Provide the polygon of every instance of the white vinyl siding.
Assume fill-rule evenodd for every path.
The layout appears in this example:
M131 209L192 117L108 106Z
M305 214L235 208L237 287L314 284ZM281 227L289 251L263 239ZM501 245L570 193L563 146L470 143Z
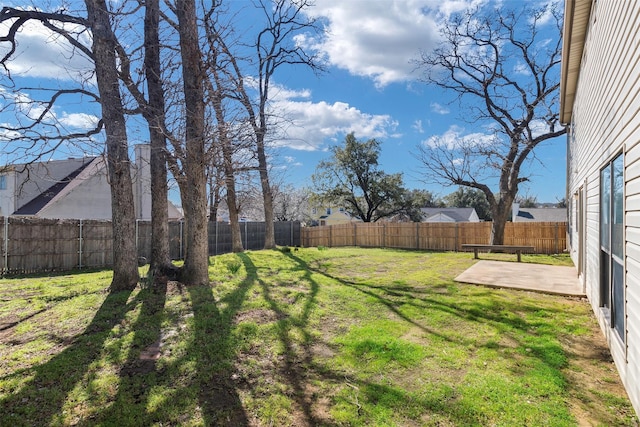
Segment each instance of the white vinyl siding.
M586 252L583 279L587 294L611 349L614 360L636 410L640 414L640 350L640 1L598 0L597 7L593 8L584 48L572 116L574 134L569 140L568 197L579 193L580 186L584 188L586 201L585 224L585 238ZM613 328L608 312L600 306L601 259L600 254L601 204L600 172L622 152L624 160L623 243L624 298L625 319L622 338ZM579 246L577 231L574 226L571 230L571 254L577 266ZM572 209L576 210L577 204L571 203ZM570 215L581 215L579 211Z

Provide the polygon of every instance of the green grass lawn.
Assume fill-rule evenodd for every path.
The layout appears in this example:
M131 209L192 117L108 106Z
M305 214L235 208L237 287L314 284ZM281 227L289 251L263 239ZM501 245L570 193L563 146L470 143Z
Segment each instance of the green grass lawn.
M209 425L252 426L514 426L635 425L636 419L586 300L510 290L499 290L456 283L452 279L474 263L470 254L347 248L309 248L292 251L261 251L218 256L211 259L211 286L186 287L172 281L152 287L144 285L131 292L107 293L111 273L105 271L0 280L0 426L78 425L127 426ZM568 257L524 256L523 261L570 265ZM513 260L513 255L491 254L492 259Z

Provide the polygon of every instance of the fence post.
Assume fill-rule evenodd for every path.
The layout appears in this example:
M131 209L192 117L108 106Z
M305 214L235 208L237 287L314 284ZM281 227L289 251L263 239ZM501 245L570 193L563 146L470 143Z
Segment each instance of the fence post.
M455 246L454 251L457 252L458 252L458 241L459 235L458 224L456 221L455 226L455 237L454 244Z
M83 246L83 221L81 218L79 221L79 248L78 252L79 256L78 268L81 269L83 268L82 262Z
M387 224L383 223L382 232L382 247L385 248L386 246L386 225Z
M416 240L415 238L416 244L416 248L414 249L420 249L419 232L419 222L416 222Z
M294 243L294 221L291 221L290 224L290 242L289 246L295 246Z
M218 255L218 221L216 221L215 224L215 255Z
M135 244L137 255L139 255L139 219L136 219L135 230Z
M5 215L4 220L4 263L3 274L7 273L9 269L8 268L8 242L9 238L8 234L9 226L9 217Z
M354 221L353 226L353 246L356 247L357 245L357 225Z
M556 221L555 226L555 236L554 240L555 246L555 254L559 254L558 249L559 245L558 238L559 231L558 224Z
M332 247L332 235L333 227L331 224L329 227L329 245L327 246Z
M180 224L179 231L179 251L180 259L183 259L183 224L184 222L182 220L178 223Z

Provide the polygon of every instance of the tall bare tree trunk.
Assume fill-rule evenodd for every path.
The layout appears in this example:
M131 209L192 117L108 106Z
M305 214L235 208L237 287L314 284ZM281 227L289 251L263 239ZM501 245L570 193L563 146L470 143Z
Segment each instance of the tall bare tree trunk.
M274 223L273 200L272 189L269 181L267 161L264 144L264 134L260 134L258 139L257 150L258 160L259 166L258 166L263 197L265 221L265 249L272 249L276 247L275 238ZM264 126L266 130L266 119Z
M137 252L135 244L135 221L134 202L125 118L120 91L116 61L115 36L112 30L105 0L85 0L88 18L93 38L92 52L94 56L96 75L102 110L102 118L105 126L108 170L111 189L114 264L111 290L132 290L140 279L137 264Z
M218 216L218 211L221 200L220 187L218 179L218 166L209 165L208 169L209 179L209 222L217 222Z
M232 252L236 253L243 252L244 248L243 247L239 222L239 218L238 209L236 189L235 174L232 161L232 153L233 149L230 142L227 138L220 142L222 143L223 159L225 174L225 180L227 196L226 197L229 215L229 221L231 229L232 245Z
M144 26L145 52L144 64L148 91L149 104L145 111L145 117L149 125L150 143L151 148L150 163L152 207L151 217L152 239L151 244L150 277L165 273L172 268L169 246L168 205L167 196L168 192L166 158L166 139L164 134L165 106L164 92L161 77L159 30L159 0L146 0L146 5Z
M186 256L181 278L185 283L195 285L208 284L208 244L207 199L205 166L206 160L204 145L205 125L202 55L199 46L195 0L178 0L175 5L178 18L186 114L185 129L185 162L184 166L187 184L183 188L187 190L182 199L184 204L186 225Z

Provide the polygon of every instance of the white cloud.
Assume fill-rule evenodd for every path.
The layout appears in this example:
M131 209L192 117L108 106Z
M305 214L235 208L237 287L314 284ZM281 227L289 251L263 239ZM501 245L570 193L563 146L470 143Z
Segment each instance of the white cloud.
M543 5L539 6L542 11L537 20L537 26L543 26L551 22L554 18L553 11L557 0L548 0ZM534 22L531 18L530 23Z
M528 65L522 61L518 61L514 66L513 69L514 73L526 76L530 76L531 75L531 71Z
M99 120L96 116L84 113L63 113L59 119L59 121L62 125L78 129L90 129L95 128Z
M533 138L549 132L550 130L549 126L546 121L539 119L535 119L537 120L532 120L529 126L531 130Z
M83 130L94 129L100 119L94 115L86 113L69 113L54 106L50 108L48 105L49 101L41 101L33 99L29 93L21 91L10 91L5 88L0 88L0 100L2 100L2 107L8 118L12 111L15 115L16 123L1 125L9 129L19 127L19 124L26 120L30 123L36 120L40 120L43 125L62 127L66 127Z
M327 140L338 138L353 131L357 138L381 138L396 137L394 133L398 123L388 115L375 115L366 113L344 102L329 103L324 101L314 102L310 100L311 92L307 90L293 91L281 88L274 91L277 95L272 98L271 111L278 114L283 136L274 144L300 150L313 151L323 149Z
M12 58L7 64L9 71L15 76L25 76L37 78L46 78L77 81L86 79L92 69L90 60L62 38L35 21L28 21L17 34L17 46ZM76 37L84 46L90 46L91 41L86 31ZM82 32L82 27L65 23L66 28L73 33L78 33ZM5 55L10 49L9 43L3 42L0 46L0 55ZM12 22L0 23L0 33L5 34Z
M446 107L436 102L432 102L430 105L431 111L436 113L438 114L445 115L450 113L450 110Z
M474 132L466 133L465 128L457 125L451 125L447 131L440 135L434 135L423 141L423 144L430 147L440 146L441 147L445 147L450 150L455 150L465 146L474 145L490 145L496 142L496 137L494 133Z
M417 120L413 123L412 128L418 133L424 133L423 124L422 125L422 120Z
M416 58L420 50L429 51L437 45L439 38L439 25L455 13L461 12L470 7L486 2L486 0L392 0L385 1L342 0L317 0L314 7L310 9L309 15L324 19L326 23L326 30L323 38L298 37L298 42L322 53L329 63L339 68L347 70L352 74L373 79L378 87L383 87L393 82L402 82L410 80L415 66L411 61Z
M0 141L5 141L14 140L20 137L21 135L20 133L14 130L12 130L13 125L9 123L0 123Z
M292 156L284 156L284 161L286 164L285 168L288 166L293 166L297 167L302 166L302 163L296 160L296 158Z

